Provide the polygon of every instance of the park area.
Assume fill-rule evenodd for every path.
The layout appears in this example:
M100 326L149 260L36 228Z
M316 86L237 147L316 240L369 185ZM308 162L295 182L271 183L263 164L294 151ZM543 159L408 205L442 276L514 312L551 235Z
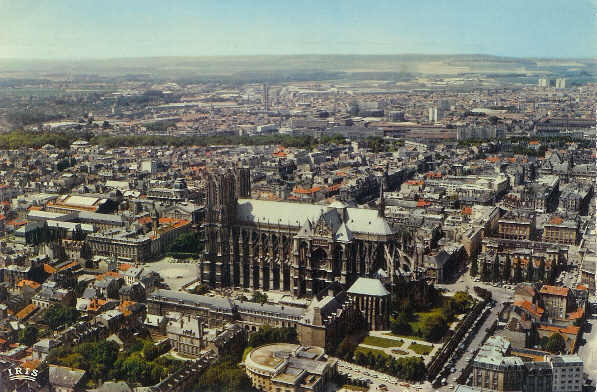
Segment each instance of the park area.
M355 349L355 354L359 352L366 355L369 353L373 355L385 355L396 358L412 356L423 357L426 362L431 358L430 354L441 347L441 344L437 344L427 343L419 339L415 340L404 337L394 337L383 331L370 331L368 336L365 337Z
M451 296L437 295L430 308L426 309L414 309L410 303L403 303L399 305L399 310L391 320L391 332L387 332L388 336L427 341L436 343L441 341L450 329L450 325L465 314L472 308L474 301L470 295L464 292L458 292Z

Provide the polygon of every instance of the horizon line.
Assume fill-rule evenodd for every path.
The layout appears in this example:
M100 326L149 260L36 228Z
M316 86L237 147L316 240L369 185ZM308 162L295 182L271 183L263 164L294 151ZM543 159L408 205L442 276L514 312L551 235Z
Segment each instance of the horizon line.
M526 57L520 56L500 55L484 53L468 53L464 52L456 53L424 53L409 52L405 53L367 54L333 53L328 53L324 54L320 53L282 54L235 54L213 55L168 55L146 56L126 56L104 57L58 57L54 58L36 57L0 57L0 62L5 61L44 61L57 62L72 61L76 62L89 61L128 60L139 59L171 59L194 58L240 58L273 57L313 57L317 56L330 57L336 56L343 57L384 57L407 56L428 56L432 57L469 56L475 56L480 57L485 56L506 59L554 60L590 60L597 61L597 57L560 57L532 56Z

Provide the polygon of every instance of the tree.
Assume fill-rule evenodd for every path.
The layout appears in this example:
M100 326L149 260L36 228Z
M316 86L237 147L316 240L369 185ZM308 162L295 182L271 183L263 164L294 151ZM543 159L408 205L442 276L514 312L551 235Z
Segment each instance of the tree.
M454 305L455 311L460 314L465 312L470 306L473 302L471 295L466 292L462 291L457 291L451 299L451 301Z
M476 256L475 255L471 261L471 275L473 276L477 276L478 274L478 261Z
M194 294L203 295L209 292L210 290L209 286L202 284L198 284L193 290L193 292Z
M554 333L554 334L550 336L544 348L548 351L555 354L560 353L562 353L566 351L566 343L564 338L561 334L557 333Z
M170 245L168 251L174 253L197 253L201 251L203 243L199 233L192 231L181 234L175 238Z
M73 323L77 320L79 316L79 312L73 308L67 307L61 304L56 304L48 308L43 318L44 322L53 330L58 329L64 325L69 325Z
M436 314L428 316L424 321L422 329L421 331L422 337L430 341L437 341L442 338L444 334L448 327L446 321L442 316Z
M496 261L493 265L491 277L492 282L496 282L500 281L501 276L500 271L500 265L499 261Z
M483 263L481 267L481 280L484 282L486 282L490 280L490 272L487 263Z
M262 293L258 291L254 291L251 300L251 302L261 303L262 304L267 302L268 301L268 297L266 293Z
M295 328L288 327L282 328L274 328L270 326L266 325L258 331L252 334L249 338L248 345L252 347L256 347L267 344L274 343L298 343L297 333Z
M530 282L534 281L534 269L533 262L530 258L527 263L526 280L526 281Z
M402 335L408 335L412 333L412 328L409 322L410 318L406 312L400 312L395 319L391 320L391 329L392 333Z
M37 340L38 332L38 328L34 326L30 325L24 329L20 331L19 335L19 341L27 346L32 346Z
M551 284L553 284L556 280L558 272L558 270L557 266L555 262L551 261L550 264L549 278L548 279Z
M503 276L503 280L508 281L511 279L511 264L510 255L506 255L506 257L504 265Z
M354 349L355 349L355 345L351 343L350 338L349 336L345 336L341 342L336 350L336 356L348 360L352 357Z
M146 361L152 361L157 357L159 356L159 349L151 342L145 342L143 346L143 357L144 357Z
M518 259L515 267L514 278L514 282L517 283L521 282L523 281L522 276L522 270L521 263L520 259Z
M541 259L540 265L536 272L536 280L543 282L545 278L545 259Z

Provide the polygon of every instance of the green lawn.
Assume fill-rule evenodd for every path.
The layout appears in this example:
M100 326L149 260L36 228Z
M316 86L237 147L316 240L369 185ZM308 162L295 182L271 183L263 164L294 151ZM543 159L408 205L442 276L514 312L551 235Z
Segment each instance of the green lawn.
M408 348L412 350L416 353L420 355L427 355L431 352L433 348L432 346L415 343L413 342Z
M416 330L422 329L424 322L428 317L435 315L441 315L442 309L441 307L437 307L425 312L417 312L413 315L415 315L415 319L409 323L413 331L418 331Z
M346 384L341 387L347 390L360 392L364 392L368 391L368 389L370 388L357 386Z
M405 343L401 340L388 339L374 336L368 336L361 342L364 344L380 347L386 348L391 347L400 347Z
M358 346L355 351L355 353L357 352L361 352L366 355L369 351L370 352L374 355L382 355L387 356L387 355L384 351L375 349L368 348L366 347Z

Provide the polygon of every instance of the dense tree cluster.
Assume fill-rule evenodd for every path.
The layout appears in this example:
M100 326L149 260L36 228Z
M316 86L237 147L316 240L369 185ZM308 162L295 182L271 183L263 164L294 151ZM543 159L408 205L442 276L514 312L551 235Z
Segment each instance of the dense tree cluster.
M7 150L23 148L39 148L47 144L50 144L58 148L67 149L76 140L80 138L86 138L90 136L86 134L78 134L62 132L35 132L13 131L6 133L0 134L0 149L7 149Z
M265 325L258 331L252 334L249 338L248 345L251 347L256 347L261 346L266 344L277 343L291 343L298 344L298 341L296 329L291 327L277 328L272 327Z
M119 346L113 341L104 341L85 343L73 347L61 346L51 350L47 358L47 363L87 370L91 381L96 383L100 380L125 380L134 385L150 386L155 384L179 368L183 362L163 357L157 357L160 353L151 342L136 341L125 350L119 353Z
M60 304L55 304L48 308L45 313L43 317L43 322L48 325L49 329L56 330L69 325L73 324L79 317L79 312L74 308L68 307L64 305Z
M19 341L27 346L31 346L37 341L38 333L38 328L32 325L30 325L26 327L26 328L19 331Z
M401 379L412 381L420 381L424 379L426 375L426 370L423 359L420 357L405 357L396 359L385 354L378 354L376 355L369 351L365 353L357 351L354 358L354 362L360 365L371 369L389 374Z
M106 147L139 146L171 146L175 147L184 146L236 145L281 145L287 147L297 147L310 149L318 144L312 136L296 136L278 135L256 136L236 136L230 135L224 136L175 136L149 135L145 136L137 135L131 135L127 136L96 136L89 142Z
M473 300L471 296L464 292L458 292L452 297L437 297L433 302L435 306L439 306L439 311L422 316L415 314L415 312L425 310L425 308L417 307L407 297L398 302L397 312L396 316L391 318L391 322L390 326L393 333L400 335L414 335L429 341L438 341L444 336L450 322L454 321L455 315L464 313L473 305ZM420 327L414 330L412 326L413 322L418 321L418 317L423 317Z
M245 370L239 367L237 358L223 358L211 366L200 376L198 381L195 385L194 392L252 392L257 390L252 387L251 381L246 374Z
M563 336L559 333L555 333L548 338L543 338L541 342L542 348L547 351L554 354L566 353L566 342Z
M170 245L168 249L168 255L178 259L197 256L203 249L204 245L203 237L199 232L191 231L180 234Z

